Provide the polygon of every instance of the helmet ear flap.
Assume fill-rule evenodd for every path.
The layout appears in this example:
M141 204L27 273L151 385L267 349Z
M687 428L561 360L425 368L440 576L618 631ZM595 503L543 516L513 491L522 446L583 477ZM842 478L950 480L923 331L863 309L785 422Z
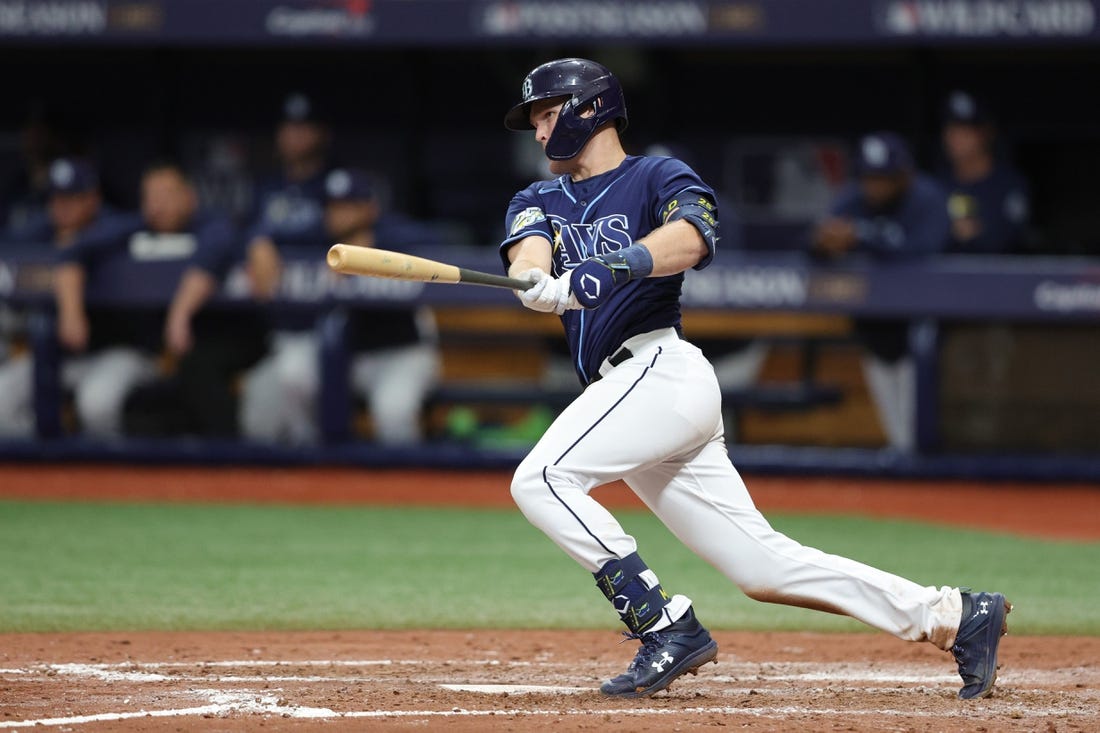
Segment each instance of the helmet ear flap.
M554 160L565 160L575 157L592 136L598 127L608 120L615 119L620 131L625 128L626 116L621 90L612 76L606 75L591 82L587 88L575 94L566 101L558 115L554 130L546 144L546 156ZM594 110L591 115L584 115L587 108Z

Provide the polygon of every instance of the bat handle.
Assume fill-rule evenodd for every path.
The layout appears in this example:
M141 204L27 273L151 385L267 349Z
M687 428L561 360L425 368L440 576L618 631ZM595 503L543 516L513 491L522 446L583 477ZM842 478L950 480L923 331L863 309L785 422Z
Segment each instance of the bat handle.
M504 287L516 290L524 291L530 288L535 284L530 281L523 280L471 270L463 268L459 268L460 282L498 287Z

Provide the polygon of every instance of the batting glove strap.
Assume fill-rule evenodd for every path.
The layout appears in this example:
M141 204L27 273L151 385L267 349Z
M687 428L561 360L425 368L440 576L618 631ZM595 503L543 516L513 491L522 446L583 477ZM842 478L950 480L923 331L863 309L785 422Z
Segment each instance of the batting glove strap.
M604 304L614 290L633 279L646 277L653 271L653 257L644 245L636 244L616 252L590 257L579 264L572 272L570 288L581 307L594 308Z

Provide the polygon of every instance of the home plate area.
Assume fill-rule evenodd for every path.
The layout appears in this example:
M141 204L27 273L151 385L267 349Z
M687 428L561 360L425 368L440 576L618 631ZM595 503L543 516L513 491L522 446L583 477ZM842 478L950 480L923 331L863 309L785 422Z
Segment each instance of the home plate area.
M5 635L0 656L0 730L49 727L71 731L138 730L458 730L594 730L613 725L635 732L733 726L758 731L803 730L955 730L1087 731L1100 729L1100 640L1092 638L1006 637L1002 650L1002 671L994 698L965 703L954 698L959 684L950 656L925 644L908 644L877 634L715 633L721 647L718 664L709 664L651 699L614 700L599 695L599 682L625 669L635 644L616 644L614 632L580 631L359 631L351 632Z

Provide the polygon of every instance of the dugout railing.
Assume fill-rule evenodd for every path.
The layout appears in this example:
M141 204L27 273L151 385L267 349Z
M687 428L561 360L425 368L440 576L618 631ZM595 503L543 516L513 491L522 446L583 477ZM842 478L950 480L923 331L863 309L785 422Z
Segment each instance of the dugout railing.
M854 260L842 265L824 265L798 253L730 253L705 271L688 273L684 290L685 320L710 318L709 330L720 333L732 313L764 325L787 322L793 326L789 333L756 333L754 337L803 340L807 343L847 338L841 325L850 316L907 318L918 372L917 451L909 456L874 449L731 445L740 465L765 470L924 474L976 473L1009 477L1100 477L1100 451L1016 450L963 454L943 450L939 396L941 323L948 321L1023 323L1057 326L1071 324L1089 335L1100 322L1100 259L1068 257L953 257L886 265ZM495 455L457 445L393 451L351 440L346 414L349 392L340 363L342 339L333 315L345 304L425 304L452 318L480 324L485 332L524 333L532 322L506 291L491 288L328 277L322 258L290 261L276 303L315 310L325 343L322 418L328 442L315 450L293 450L206 441L134 440L111 446L97 445L63 433L59 416L63 397L56 374L60 356L53 333L49 250L41 247L5 252L0 258L0 297L8 306L29 314L31 344L36 356L35 401L39 438L30 442L9 441L0 446L0 454L13 458L124 458L128 460L264 461L402 463L509 464L518 458L514 452ZM122 259L102 266L88 281L88 299L142 308L164 304L179 274L180 263L135 264ZM742 405L804 408L838 399L834 389L811 379L781 385L759 384L727 398ZM434 401L522 400L533 388L455 383L442 385ZM418 253L476 269L492 270L500 266L492 249L428 249ZM240 269L233 271L213 308L251 308ZM564 391L550 397L559 402L568 398ZM800 319L807 333L797 333Z

